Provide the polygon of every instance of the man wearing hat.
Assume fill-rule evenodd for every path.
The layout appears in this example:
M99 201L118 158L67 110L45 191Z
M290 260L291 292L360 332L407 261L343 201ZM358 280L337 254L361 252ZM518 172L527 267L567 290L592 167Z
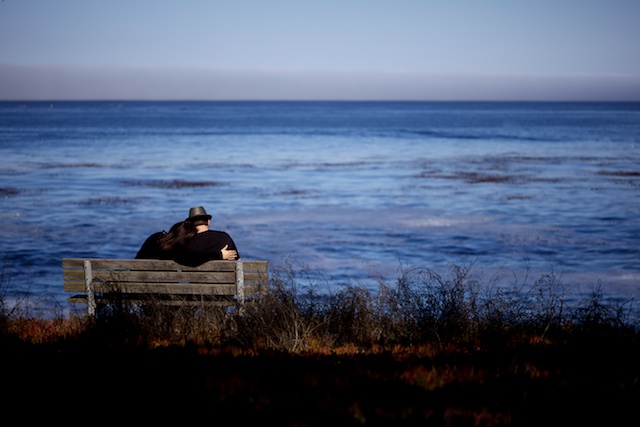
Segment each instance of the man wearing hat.
M210 259L217 260L235 260L240 258L236 245L228 233L210 229L210 223L212 216L208 214L202 206L192 207L189 212L189 217L185 220L193 223L196 227L197 233L185 245L187 249L206 254Z

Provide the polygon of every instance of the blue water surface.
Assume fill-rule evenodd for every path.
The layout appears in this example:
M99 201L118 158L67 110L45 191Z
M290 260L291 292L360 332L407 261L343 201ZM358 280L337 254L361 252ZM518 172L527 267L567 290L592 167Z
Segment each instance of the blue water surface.
M203 205L214 217L212 227L230 232L244 259L267 259L274 268L296 262L323 276L327 285L361 284L375 290L380 277L393 282L401 269L420 267L446 272L450 265L470 263L488 281L531 269L532 277L553 271L568 286L583 292L597 285L621 301L640 295L640 103L322 102L8 102L0 103L0 252L4 258L2 286L7 298L17 298L27 290L35 297L50 297L65 304L60 263L63 257L132 257L147 236L185 218L191 206Z

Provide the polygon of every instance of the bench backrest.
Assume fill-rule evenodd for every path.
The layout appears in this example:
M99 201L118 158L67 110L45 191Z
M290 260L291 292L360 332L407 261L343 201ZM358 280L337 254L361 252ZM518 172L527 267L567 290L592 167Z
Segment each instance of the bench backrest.
M103 259L63 258L62 263L65 292L86 292L90 314L92 310L91 306L95 307L93 300L95 293L143 294L162 294L178 296L235 296L241 303L246 295L264 293L268 285L268 262L258 260L242 261L209 261L197 267L188 267L169 260L115 259Z

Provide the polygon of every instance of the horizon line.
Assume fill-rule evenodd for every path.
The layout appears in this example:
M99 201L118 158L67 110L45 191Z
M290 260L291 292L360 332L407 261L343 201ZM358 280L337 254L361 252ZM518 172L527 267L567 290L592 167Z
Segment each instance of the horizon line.
M565 100L559 99L551 99L547 100L541 99L524 99L520 100L508 99L458 99L454 100L448 99L186 99L173 98L161 99L127 98L120 99L98 98L93 99L87 98L32 99L0 99L0 103L44 103L67 102L91 102L108 103L131 102L189 102L196 103L219 102L240 103L244 102L265 103L283 102L292 103L400 103L610 103L629 104L640 103L640 100L617 100L587 99L581 100L569 99Z
M105 68L26 66L13 66L0 63L0 100L9 101L95 100L114 101L134 100L141 101L362 101L475 102L640 102L640 76L549 75L469 74L414 72L410 73L378 72L277 71L245 70L239 72L217 69L204 70L194 69L140 69L124 67Z

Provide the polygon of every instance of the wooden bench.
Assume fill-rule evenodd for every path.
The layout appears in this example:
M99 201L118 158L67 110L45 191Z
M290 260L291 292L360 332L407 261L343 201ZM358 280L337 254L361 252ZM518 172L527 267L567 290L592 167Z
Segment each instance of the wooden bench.
M69 302L86 303L89 315L94 316L97 304L118 300L131 302L158 301L163 303L180 305L189 304L197 305L208 304L241 306L248 298L265 293L268 288L268 261L209 261L197 267L188 267L169 260L127 259L101 259L63 258L62 262L64 283L64 291L77 294L68 298Z

